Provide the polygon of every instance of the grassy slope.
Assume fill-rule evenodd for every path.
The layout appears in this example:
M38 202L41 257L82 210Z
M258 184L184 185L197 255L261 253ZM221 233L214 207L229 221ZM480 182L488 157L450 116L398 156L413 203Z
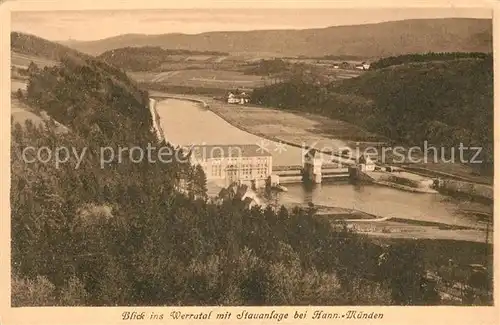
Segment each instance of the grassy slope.
M293 30L274 30L239 32L209 32L196 35L175 34L153 35L124 35L91 42L67 43L71 47L90 54L99 54L111 49L132 46L161 46L167 48L177 48L193 50L236 52L263 52L284 55L303 55L316 56L332 54L339 55L352 55L370 58L416 52L437 51L481 51L492 52L492 25L491 20L471 19L424 19L422 20L410 20L353 26L342 26L319 29Z
M43 58L38 56L22 54L18 52L12 51L11 54L11 65L26 69L29 65L33 61L38 67L43 68L46 66L53 66L58 64L58 62L53 60Z

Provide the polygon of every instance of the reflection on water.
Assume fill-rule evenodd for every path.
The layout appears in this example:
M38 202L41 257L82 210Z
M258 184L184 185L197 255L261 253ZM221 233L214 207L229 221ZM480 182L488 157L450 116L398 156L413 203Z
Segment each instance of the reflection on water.
M359 210L372 214L384 217L393 217L447 223L467 226L476 225L477 220L468 213L464 213L463 210L474 210L492 213L492 205L471 202L455 199L438 194L423 194L406 192L387 187L375 185L354 185L347 183L328 183L313 185L299 184L286 184L288 192L279 193L278 198L279 204L290 205L301 205L311 202L317 205L334 206ZM262 138L237 129L210 111L201 109L197 104L188 101L172 100L158 102L157 107L161 124L167 140L177 145L200 144L252 144L261 143ZM274 150L273 144L269 143L269 148L273 156L273 165L296 165L301 164L302 152L300 148L287 147L287 151L281 152Z

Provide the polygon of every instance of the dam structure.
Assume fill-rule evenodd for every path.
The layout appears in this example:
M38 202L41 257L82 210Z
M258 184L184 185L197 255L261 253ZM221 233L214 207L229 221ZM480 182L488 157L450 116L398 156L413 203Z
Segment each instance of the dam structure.
M310 148L303 157L303 165L279 166L273 167L273 175L276 175L279 183L283 184L287 183L308 182L317 184L321 183L325 180L332 181L349 180L351 173L348 167L356 165L354 160L349 161L346 157L341 160L336 160L337 156L332 156L328 155L329 159L325 159L320 152Z

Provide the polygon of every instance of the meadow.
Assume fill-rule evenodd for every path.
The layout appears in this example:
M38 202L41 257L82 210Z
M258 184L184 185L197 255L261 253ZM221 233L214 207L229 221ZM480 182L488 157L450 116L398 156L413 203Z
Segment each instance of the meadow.
M241 72L233 71L210 69L190 69L188 70L181 70L158 72L128 72L129 77L138 82L145 83L158 83L170 85L197 87L220 88L228 89L241 88L246 89L253 88L265 85L265 79L259 76L249 75L245 75Z
M46 66L53 66L59 64L55 61L53 61L45 58L34 56L23 54L17 52L11 51L11 64L14 66L22 68L27 68L31 62L34 62L39 68L43 68Z

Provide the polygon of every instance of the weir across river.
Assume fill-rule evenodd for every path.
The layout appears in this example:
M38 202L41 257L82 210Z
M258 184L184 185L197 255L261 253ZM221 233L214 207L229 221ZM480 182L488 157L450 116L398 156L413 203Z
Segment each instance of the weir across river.
M279 176L279 182L282 184L291 183L295 183L304 181L304 167L299 165L295 165L291 166L278 166L273 169L273 174ZM335 165L323 165L321 171L321 180L345 180L349 179L349 169L345 167L340 168Z

